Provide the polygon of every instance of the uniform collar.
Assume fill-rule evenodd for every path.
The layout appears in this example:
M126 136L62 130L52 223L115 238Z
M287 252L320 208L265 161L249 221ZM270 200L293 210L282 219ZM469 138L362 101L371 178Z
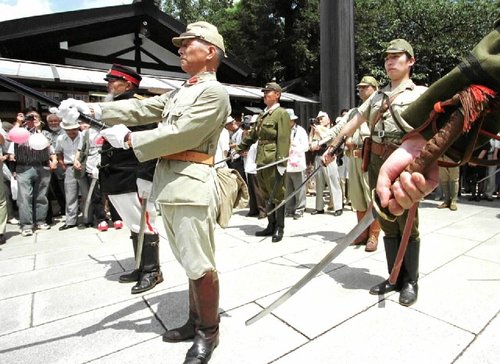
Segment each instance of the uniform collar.
M392 94L398 93L405 90L413 90L415 87L415 85L411 79L409 79L403 82L394 89L392 91L390 88L390 84L385 87L384 86L383 92L390 96Z
M216 80L216 76L214 72L204 72L193 76L186 81L183 85L184 86L191 86L199 83L202 82L210 80Z
M273 111L280 107L280 105L281 104L277 103L275 104L269 108L266 107L264 110L264 114L268 114L266 113L272 114Z

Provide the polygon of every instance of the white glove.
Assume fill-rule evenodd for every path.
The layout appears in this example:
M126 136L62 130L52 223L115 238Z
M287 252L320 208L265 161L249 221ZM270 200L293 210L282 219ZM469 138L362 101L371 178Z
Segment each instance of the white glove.
M286 169L286 167L281 166L277 166L278 173L281 175L283 175L285 173Z
M126 136L130 131L124 124L118 124L108 128L100 131L100 135L104 137L113 147L118 148L127 149L129 148L128 144L124 140Z
M55 113L62 119L67 123L75 123L80 116L80 114L85 114L90 115L91 111L88 105L83 101L70 98L62 101L58 108L51 108L50 112L56 111Z

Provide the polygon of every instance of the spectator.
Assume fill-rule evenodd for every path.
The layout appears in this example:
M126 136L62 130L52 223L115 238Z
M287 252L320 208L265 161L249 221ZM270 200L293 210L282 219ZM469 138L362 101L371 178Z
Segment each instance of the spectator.
M331 163L327 166L323 166L316 175L316 198L315 209L310 213L313 215L320 214L324 214L324 196L323 196L325 185L327 186L330 193L330 198L333 200L334 208L333 216L341 216L343 212L343 199L337 163ZM324 143L322 145L320 141L329 135L330 118L326 112L320 111L317 117L319 124L314 126L310 143L310 149L315 152L315 169L323 165L322 155L328 146Z
M81 205L84 206L88 193L88 183L86 178L77 178L74 168L74 162L78 147L81 143L82 136L77 122L70 123L63 121L60 126L65 130L66 134L60 135L57 139L55 150L59 163L62 167L65 173L64 185L66 202L66 220L64 225L59 228L61 231L76 227L78 224L79 202L79 191L81 194ZM88 227L92 226L88 219L84 219L84 225Z
M290 117L291 131L291 142L287 167L286 180L286 185L287 195L291 194L300 187L300 191L292 198L287 203L285 209L285 216L292 217L297 220L302 217L306 206L306 197L305 186L301 186L305 178L306 160L305 152L309 150L308 135L304 128L297 124L298 116L295 114L293 109L286 109Z
M10 158L16 161L15 170L15 174L18 184L18 197L17 201L19 209L21 232L22 236L31 236L35 227L42 230L47 230L51 228L46 222L48 204L47 193L50 181L50 171L56 169L57 163L56 157L47 137L49 137L46 131L37 130L35 126L35 119L39 124L40 118L39 113L35 110L29 110L24 115L19 113L16 121L17 127L27 128L30 133L30 140L35 134L40 134L47 138L46 147L42 149L35 149L31 147L29 141L23 144L11 143L9 150Z

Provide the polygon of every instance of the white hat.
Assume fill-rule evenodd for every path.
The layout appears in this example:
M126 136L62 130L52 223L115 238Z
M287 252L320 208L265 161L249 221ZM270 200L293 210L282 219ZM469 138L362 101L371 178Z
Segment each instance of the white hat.
M64 120L60 123L60 127L65 130L68 130L80 128L80 127L79 123L75 121L71 122L67 121L69 120Z
M298 118L297 114L296 116L293 109L289 108L286 109L286 110L289 115L291 120L297 120Z
M318 119L319 118L324 117L328 117L328 114L327 113L323 111L319 111L319 112L316 118Z
M232 116L228 116L226 121L225 125L227 125L231 123L235 120Z

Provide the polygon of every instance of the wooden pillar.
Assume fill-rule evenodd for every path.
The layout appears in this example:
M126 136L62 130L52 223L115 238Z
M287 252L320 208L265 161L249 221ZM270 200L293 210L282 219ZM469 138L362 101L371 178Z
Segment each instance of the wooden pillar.
M320 80L320 95L321 109L329 114L331 120L334 120L340 114L340 110L344 108L351 108L355 106L354 54L354 0L346 0L338 1L322 0L320 3L320 69L321 73Z

